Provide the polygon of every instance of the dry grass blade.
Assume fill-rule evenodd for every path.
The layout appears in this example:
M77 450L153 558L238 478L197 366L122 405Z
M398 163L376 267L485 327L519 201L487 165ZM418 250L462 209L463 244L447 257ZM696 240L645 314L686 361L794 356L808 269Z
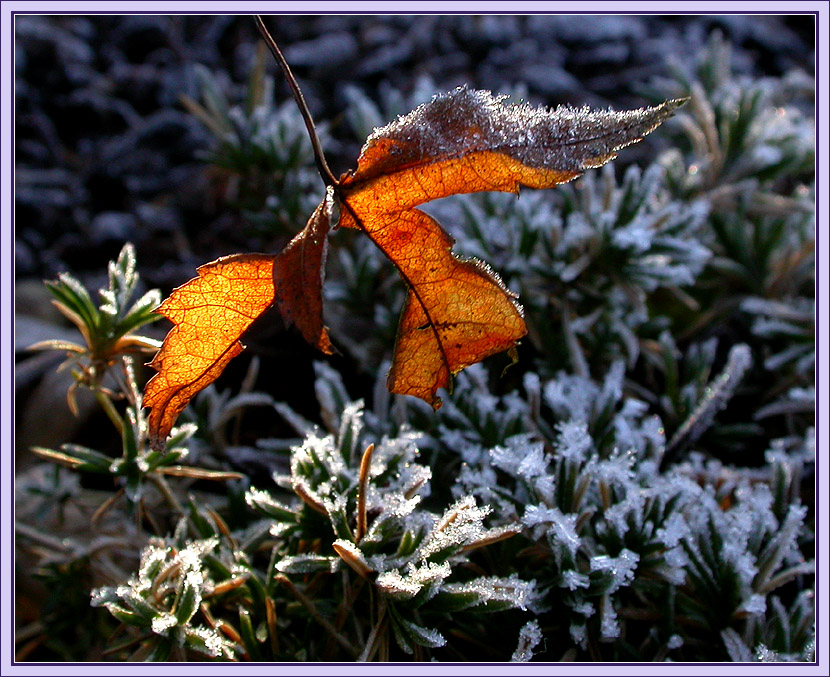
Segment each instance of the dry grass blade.
M366 494L368 489L369 471L374 448L374 444L369 444L364 452L361 461L359 473L358 498L357 509L357 522L355 538L355 542L358 544L366 533L367 527L366 500Z
M213 471L187 466L167 466L157 470L159 474L202 480L223 481L243 479L245 476L241 473L229 471Z
M331 635L352 658L357 658L358 652L348 639L343 636L329 621L322 616L312 602L283 574L278 574L273 578L290 592L306 609L312 617Z

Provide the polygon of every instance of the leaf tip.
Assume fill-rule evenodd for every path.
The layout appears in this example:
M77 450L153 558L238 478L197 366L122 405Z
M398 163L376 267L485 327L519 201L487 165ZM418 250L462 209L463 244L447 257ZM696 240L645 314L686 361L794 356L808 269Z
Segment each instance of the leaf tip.
M677 109L685 105L692 98L689 96L667 100L656 107L656 110L660 111L663 115L662 119L665 120L672 116Z
M167 436L162 437L158 434L153 433L149 435L148 440L149 446L152 451L157 452L162 452L166 449Z

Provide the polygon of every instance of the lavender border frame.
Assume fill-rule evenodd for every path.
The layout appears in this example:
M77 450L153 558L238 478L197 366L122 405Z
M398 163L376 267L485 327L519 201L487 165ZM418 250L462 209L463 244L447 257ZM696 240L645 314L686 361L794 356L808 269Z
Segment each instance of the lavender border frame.
M214 1L176 0L172 2L124 0L117 2L90 0L76 2L21 0L1 3L0 10L0 218L0 675L48 675L60 672L69 675L107 675L116 672L123 675L163 674L175 664L144 665L115 663L14 663L14 344L14 15L37 13L134 14L308 13L391 14L467 13L684 14L813 14L816 19L816 86L817 225L816 332L817 420L816 431L817 643L815 664L656 664L619 663L563 664L564 671L549 663L511 664L454 664L452 670L460 674L495 675L520 672L524 675L565 674L604 675L611 666L620 675L699 675L704 668L718 666L724 675L766 674L830 675L828 655L828 533L828 435L823 426L830 413L827 406L828 366L828 248L826 208L828 195L828 30L829 1L783 2L731 0L696 2L665 2L642 0L622 3L605 0L598 2L572 1L563 8L560 3L515 1L508 4L490 1L472 3L456 1L396 2L390 11L388 2L353 1L347 4L332 2L240 2L232 4ZM257 674L348 675L369 673L407 675L446 672L446 664L387 663L383 664L296 663L245 664L175 663L176 674Z

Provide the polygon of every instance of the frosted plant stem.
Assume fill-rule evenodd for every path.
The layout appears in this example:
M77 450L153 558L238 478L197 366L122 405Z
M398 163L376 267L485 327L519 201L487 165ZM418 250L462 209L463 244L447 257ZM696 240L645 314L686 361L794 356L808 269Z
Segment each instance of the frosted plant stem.
M576 335L573 330L569 317L570 309L567 303L563 303L562 308L562 327L572 367L576 375L586 379L590 379L590 371Z
M758 592L762 594L768 594L779 587L793 580L799 576L806 575L813 575L815 572L815 562L812 560L798 564L783 571L760 586Z
M707 387L704 395L694 410L679 428L666 446L666 454L674 452L682 445L690 444L697 440L709 427L718 411L725 407L743 376L753 363L749 347L745 344L738 344L731 349L724 369L714 382Z

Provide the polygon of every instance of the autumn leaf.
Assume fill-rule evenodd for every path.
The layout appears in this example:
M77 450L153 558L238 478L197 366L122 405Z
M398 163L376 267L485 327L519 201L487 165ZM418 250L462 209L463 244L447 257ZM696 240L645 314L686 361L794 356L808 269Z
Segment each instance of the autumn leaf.
M333 201L339 205L339 226L361 229L397 268L408 288L388 381L390 392L416 396L439 408L438 390L449 385L451 376L488 356L512 348L526 332L520 304L494 271L478 260L460 258L451 252L454 240L435 220L415 207L454 194L493 190L518 192L520 187L545 188L568 181L614 158L618 150L641 139L670 116L683 100L668 101L657 107L619 113L562 107L552 110L503 103L505 98L463 87L432 100L394 122L372 132L358 158L357 169L329 182L328 193L305 227L278 256L248 255L226 257L199 269L199 277L178 288L159 309L175 324L152 365L160 372L148 383L144 403L152 409L149 420L151 440L159 445L190 398L217 377L229 361L243 349L239 338L256 318L275 302L287 323L296 325L306 340L328 354L333 350L322 318L322 280Z
M327 240L330 227L333 190L329 189L325 198L313 213L306 226L283 250L275 259L273 277L276 303L287 324L295 324L305 339L326 354L333 354L333 349L322 318L322 287Z
M169 434L178 416L193 396L216 379L231 360L245 349L239 339L255 319L271 306L274 300L273 270L275 256L261 254L243 254L224 257L198 268L198 276L173 291L157 310L175 323L150 365L159 372L146 384L143 405L151 408L148 420L151 445L159 447Z
M641 139L670 116L683 101L669 101L657 107L619 113L562 107L552 111L527 105L505 105L502 97L463 87L435 99L371 134L359 157L357 170L342 176L337 187L341 215L339 225L362 229L396 266L409 287L387 385L391 392L418 396L438 408L437 390L448 385L450 376L488 356L511 348L526 332L520 305L492 270L479 261L461 259L450 252L454 241L433 218L413 207L448 195L485 191L518 192L520 186L547 188L567 181L614 158L616 151Z

